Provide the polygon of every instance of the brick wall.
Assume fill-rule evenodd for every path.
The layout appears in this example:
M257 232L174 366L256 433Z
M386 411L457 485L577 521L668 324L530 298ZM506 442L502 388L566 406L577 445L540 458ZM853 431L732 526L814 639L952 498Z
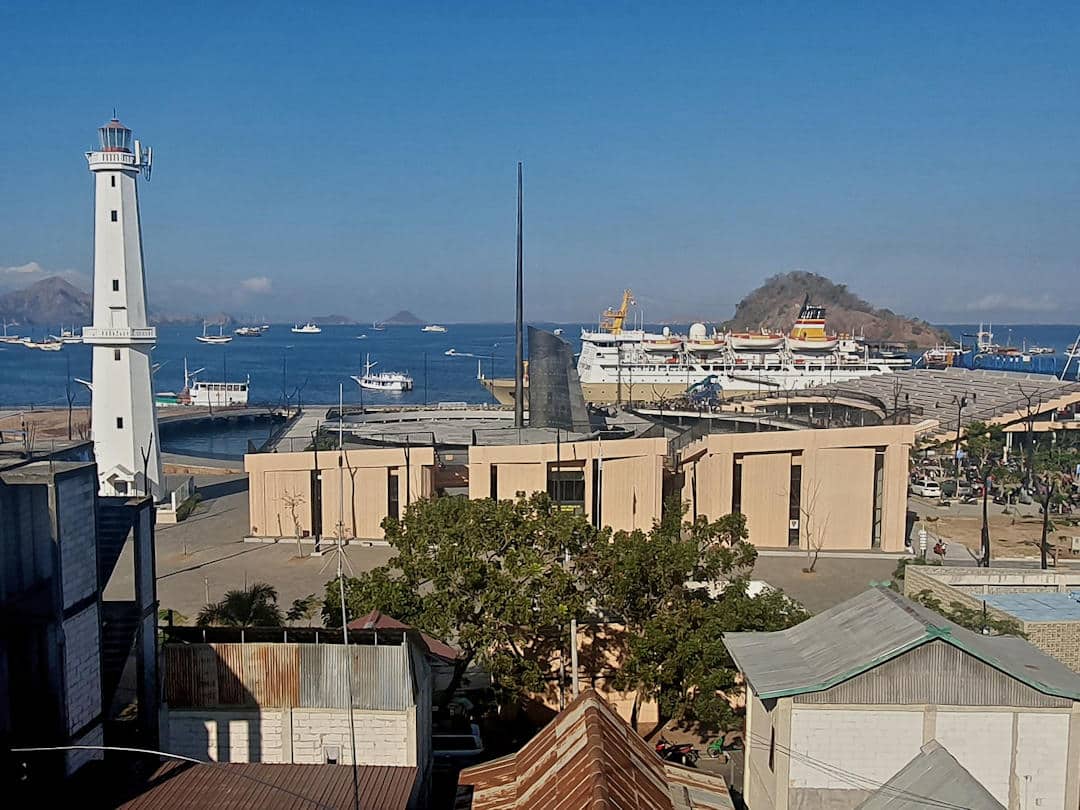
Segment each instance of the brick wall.
M1031 643L1077 672L1080 672L1080 621L1069 622L1023 622L1023 629Z
M250 762L320 764L325 762L327 747L337 747L340 764L352 764L348 712L338 709L285 708L247 711L221 710L169 710L163 736L168 751L178 754L221 762ZM402 712L353 711L358 761L362 764L383 765L417 765L417 747L415 739L415 708Z
M101 713L101 684L98 610L96 603L85 610L68 619L63 623L66 702L68 733L72 733L85 725Z
M98 592L94 498L96 479L92 474L58 480L56 493L60 531L59 543L60 547L64 608Z
M92 750L79 750L66 753L66 774L70 775L91 760L99 760L103 758L103 752ZM81 738L70 741L74 745L104 745L103 728L100 724L87 731Z

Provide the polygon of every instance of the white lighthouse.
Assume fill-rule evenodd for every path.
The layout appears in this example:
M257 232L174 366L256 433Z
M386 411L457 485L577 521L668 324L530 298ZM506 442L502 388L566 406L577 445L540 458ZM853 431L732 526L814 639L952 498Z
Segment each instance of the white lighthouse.
M83 329L84 342L93 345L91 434L99 473L100 493L106 495L152 494L159 501L163 491L157 419L153 400L150 352L156 341L156 330L148 325L137 181L140 173L149 180L152 152L132 139L132 132L115 118L99 129L100 149L85 154L95 183L95 209L93 326Z

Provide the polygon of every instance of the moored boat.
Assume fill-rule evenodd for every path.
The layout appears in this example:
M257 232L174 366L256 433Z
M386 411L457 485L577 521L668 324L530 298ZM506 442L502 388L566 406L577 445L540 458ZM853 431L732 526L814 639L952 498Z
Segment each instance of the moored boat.
M203 327L203 334L195 338L198 342L217 345L230 343L233 339L232 336L227 336L223 334L223 327L219 325L219 333L216 335L209 335L206 331L206 325L204 322Z
M351 377L357 382L361 388L397 393L411 390L413 386L413 378L406 373L391 371L385 371L377 373L372 373L372 369L378 364L370 360L370 354L365 357L364 371L362 375Z
M297 334L319 334L322 330L319 326L312 322L308 322L302 326L297 324L291 328L291 332Z
M448 331L446 327L436 324L430 324L421 328L421 332L436 333L445 333Z

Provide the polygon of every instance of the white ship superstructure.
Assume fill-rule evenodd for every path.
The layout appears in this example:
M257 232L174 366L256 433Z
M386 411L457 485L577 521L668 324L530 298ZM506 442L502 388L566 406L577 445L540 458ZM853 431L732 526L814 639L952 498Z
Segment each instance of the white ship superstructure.
M582 347L577 368L585 399L590 402L645 401L678 397L702 382L714 383L726 394L763 394L812 388L910 367L910 359L872 356L865 344L858 339L825 334L824 309L807 303L790 336L775 332L724 334L708 331L704 324L693 324L685 338L666 329L660 335L641 329L623 329L627 308L632 301L630 290L625 292L621 309L606 311L597 330L582 330Z

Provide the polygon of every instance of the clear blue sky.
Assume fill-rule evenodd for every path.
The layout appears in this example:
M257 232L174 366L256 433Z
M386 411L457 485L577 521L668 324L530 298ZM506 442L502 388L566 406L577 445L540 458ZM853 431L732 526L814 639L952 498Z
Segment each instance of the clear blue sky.
M0 6L0 104L10 143L0 193L0 286L24 282L38 269L86 278L91 268L91 184L82 155L113 108L155 151L155 173L140 197L152 303L164 309L247 312L290 319L329 311L373 319L407 307L429 320L510 320L513 314L515 162L525 161L527 318L589 321L631 285L651 317L727 318L738 299L772 273L805 268L845 282L872 302L939 321L1080 321L1080 3L725 3L633 5L617 3L122 4L41 2Z

